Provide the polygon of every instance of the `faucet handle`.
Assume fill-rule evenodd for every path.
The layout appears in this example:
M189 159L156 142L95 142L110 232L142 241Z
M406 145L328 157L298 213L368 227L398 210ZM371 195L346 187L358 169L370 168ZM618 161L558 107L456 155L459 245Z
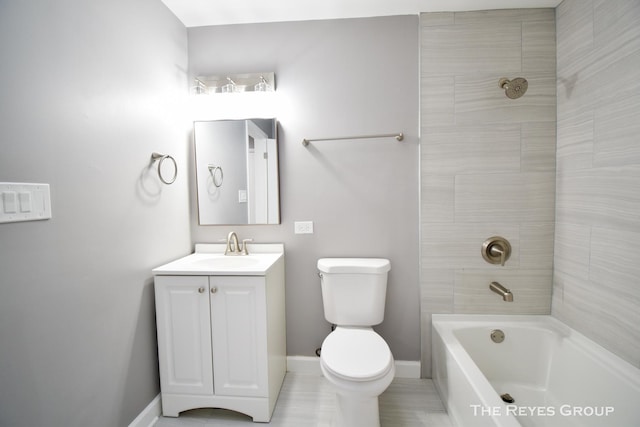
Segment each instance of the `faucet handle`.
M245 255L249 255L247 247L247 242L253 242L253 239L243 239L242 242L242 254Z
M226 243L226 245L224 255L228 255L231 251L230 242L225 238L221 239L217 239L218 242Z
M494 236L489 238L483 243L481 251L483 258L489 263L504 266L506 261L508 260L511 254L511 245L505 238L498 236Z
M506 251L504 249L498 242L489 247L489 252L493 257L498 258L501 265L502 266L504 266L505 262Z

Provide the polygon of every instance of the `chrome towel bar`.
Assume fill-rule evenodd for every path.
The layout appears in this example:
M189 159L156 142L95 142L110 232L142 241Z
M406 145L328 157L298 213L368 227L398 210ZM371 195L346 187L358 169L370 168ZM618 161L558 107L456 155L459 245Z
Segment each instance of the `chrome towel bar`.
M389 134L363 135L341 137L325 138L307 139L303 139L302 143L305 147L309 145L310 142L317 141L331 141L338 140L361 139L366 139L381 138L394 137L397 141L401 141L405 138L402 132L399 133Z

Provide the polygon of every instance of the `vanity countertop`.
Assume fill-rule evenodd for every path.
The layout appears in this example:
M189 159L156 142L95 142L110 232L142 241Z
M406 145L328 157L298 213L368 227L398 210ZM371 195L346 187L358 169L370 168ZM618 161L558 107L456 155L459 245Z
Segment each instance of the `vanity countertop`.
M152 270L155 275L228 275L251 276L262 276L280 259L284 256L284 249L282 244L247 244L249 255L224 255L226 244L196 244L194 253L165 264Z

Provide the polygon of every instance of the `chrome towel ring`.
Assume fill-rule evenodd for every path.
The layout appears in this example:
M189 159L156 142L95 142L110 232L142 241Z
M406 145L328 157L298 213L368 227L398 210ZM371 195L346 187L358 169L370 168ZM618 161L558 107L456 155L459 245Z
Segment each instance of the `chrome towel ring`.
M159 178L163 183L169 185L175 182L177 175L177 164L175 160L172 156L155 152L153 152L151 156L151 161L152 163L159 159L158 168L157 167ZM171 179L168 180L163 177L162 172L162 164L166 159L170 159L173 163L174 169L174 173Z
M223 175L223 171L221 167L222 166L217 166L210 164L209 163L208 168L208 169L212 177L213 183L218 188L222 186L224 177Z

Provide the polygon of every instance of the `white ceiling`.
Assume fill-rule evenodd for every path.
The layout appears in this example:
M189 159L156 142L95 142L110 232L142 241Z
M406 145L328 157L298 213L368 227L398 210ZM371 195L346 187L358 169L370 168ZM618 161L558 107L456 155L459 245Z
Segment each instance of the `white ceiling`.
M555 7L563 0L312 0L160 0L188 27L249 23L295 21L326 19L333 19L418 14L422 12L453 11L485 10L498 9Z

